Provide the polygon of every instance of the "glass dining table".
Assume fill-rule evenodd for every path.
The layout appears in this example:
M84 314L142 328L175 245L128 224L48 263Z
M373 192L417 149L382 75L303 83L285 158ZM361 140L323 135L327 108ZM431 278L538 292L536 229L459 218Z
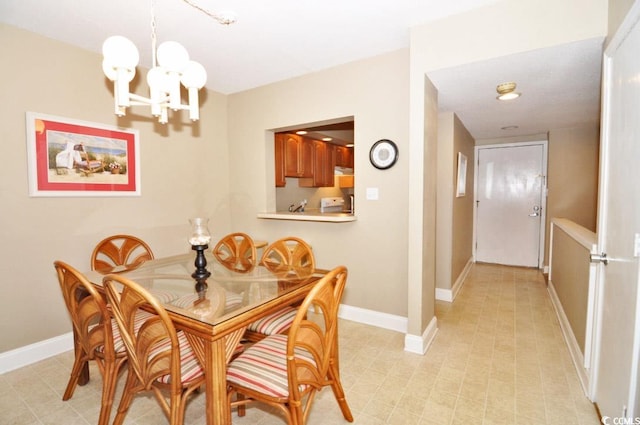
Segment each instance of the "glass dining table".
M144 286L159 300L168 312L176 328L185 332L205 372L206 382L206 425L230 424L231 417L226 388L226 366L237 347L247 326L252 322L284 307L302 300L320 278L326 274L328 270L262 265L237 267L230 262L221 261L208 251L205 255L208 270L211 274L207 280L206 291L196 292L194 276L196 254L192 253L150 260L133 269L115 267L111 272L119 274ZM91 271L84 274L101 291L104 273Z

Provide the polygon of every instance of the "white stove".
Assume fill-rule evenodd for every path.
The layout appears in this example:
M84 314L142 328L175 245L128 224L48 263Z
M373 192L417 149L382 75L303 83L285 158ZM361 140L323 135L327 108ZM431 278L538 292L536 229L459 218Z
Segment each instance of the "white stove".
M344 198L338 197L329 197L325 198L321 198L320 205L320 213L327 213L344 212L345 202Z

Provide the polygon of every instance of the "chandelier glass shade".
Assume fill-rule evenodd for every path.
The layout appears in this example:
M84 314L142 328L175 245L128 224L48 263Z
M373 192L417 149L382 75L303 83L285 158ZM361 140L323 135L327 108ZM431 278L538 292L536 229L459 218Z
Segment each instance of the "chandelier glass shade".
M207 77L205 69L201 64L190 60L188 53L182 45L173 41L163 42L153 53L153 65L147 74L147 82L150 94L148 98L129 92L129 83L133 80L139 60L139 53L135 45L128 38L121 36L111 36L105 40L102 47L103 59L102 68L106 77L114 83L115 113L119 116L124 116L128 107L135 105L150 105L152 115L158 118L160 123L168 123L168 109L176 110L188 110L190 119L196 122L199 118L199 104L198 91L205 85ZM188 104L182 104L181 95L181 84L188 90Z

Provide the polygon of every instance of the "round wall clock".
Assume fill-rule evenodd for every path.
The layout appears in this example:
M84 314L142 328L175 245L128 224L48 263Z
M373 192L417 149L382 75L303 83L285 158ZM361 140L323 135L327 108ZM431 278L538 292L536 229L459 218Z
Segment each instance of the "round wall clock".
M375 168L382 169L387 169L393 166L396 162L398 158L398 149L396 145L393 141L386 139L381 139L374 143L370 150L370 161Z

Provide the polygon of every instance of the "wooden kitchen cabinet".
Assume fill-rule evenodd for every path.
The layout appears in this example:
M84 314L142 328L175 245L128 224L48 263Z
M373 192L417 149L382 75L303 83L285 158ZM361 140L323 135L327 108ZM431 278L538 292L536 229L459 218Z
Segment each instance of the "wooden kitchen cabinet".
M342 146L335 146L336 152L336 166L342 167L353 168L354 161L353 152L353 148Z
M284 156L285 136L284 134L275 134L275 148L274 152L275 156L275 187L285 187L286 183L285 176L285 160Z
M284 138L284 142L283 147L284 151L283 155L284 161L284 177L313 177L313 141L294 134L283 134Z
M320 141L314 140L312 142L312 168L313 170L312 177L299 179L299 187L334 187L334 169L336 165L336 150L334 145Z

